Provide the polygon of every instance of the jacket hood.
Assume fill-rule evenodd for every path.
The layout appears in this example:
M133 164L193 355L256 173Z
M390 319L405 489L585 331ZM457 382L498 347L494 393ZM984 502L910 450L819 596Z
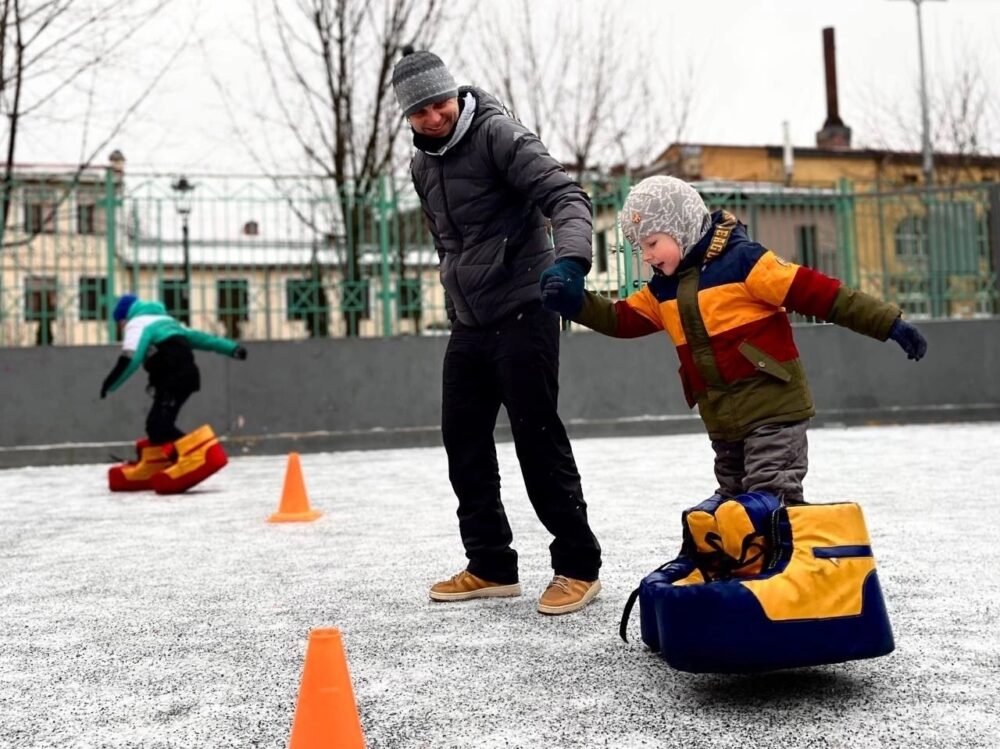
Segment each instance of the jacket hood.
M687 268L709 261L722 252L733 242L745 242L750 240L743 223L736 219L728 211L719 210L711 214L712 224L709 230L685 256L675 272L676 274ZM725 245L709 257L705 257L708 251L716 232L717 227L726 222L733 222L732 226L728 228L728 235Z
M471 86L465 86L459 88L459 96L463 96L467 92L472 93L476 100L477 104L476 112L471 129L475 129L485 121L491 117L499 115L512 116L503 104L495 97L491 94L481 89Z
M163 303L156 301L146 301L139 299L130 307L126 320L130 320L141 315L168 315L167 311Z

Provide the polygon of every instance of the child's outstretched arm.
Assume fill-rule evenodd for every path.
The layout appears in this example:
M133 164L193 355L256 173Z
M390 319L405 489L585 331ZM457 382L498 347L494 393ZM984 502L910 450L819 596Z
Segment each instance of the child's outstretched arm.
M217 353L239 359L246 359L246 350L237 342L230 339L212 335L201 331L185 328L183 334L193 348Z
M132 363L132 357L123 354L120 355L113 368L105 378L101 386L100 395L101 399L104 399L109 391L111 391L116 383L129 368Z
M843 285L841 281L810 268L781 259L774 253L761 247L760 254L746 278L746 287L753 296L786 309L846 327L856 332L884 341L892 338L903 348L911 359L920 359L926 351L926 341L914 326L902 320L900 307Z
M542 300L545 307L560 314L564 317L608 336L623 338L639 337L663 330L662 324L638 312L636 308L642 308L649 293L645 288L626 299L615 302L587 290L583 289L582 278L577 286L557 276L542 277ZM653 310L657 303L653 300Z
M101 398L106 397L107 393L115 391L137 371L144 360L152 338L153 327L130 323L125 327L122 346L122 352L113 369L104 380L101 390Z

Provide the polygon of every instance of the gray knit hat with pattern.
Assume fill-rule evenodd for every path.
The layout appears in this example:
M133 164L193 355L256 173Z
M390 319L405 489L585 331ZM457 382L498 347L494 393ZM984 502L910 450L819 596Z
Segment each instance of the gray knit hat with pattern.
M710 213L699 193L683 180L668 176L653 176L642 180L630 190L620 214L620 226L625 237L636 249L642 239L656 233L665 233L676 240L682 251L682 258L708 232L712 224Z
M393 70L392 83L397 100L406 117L432 103L458 96L458 86L442 60L435 54L425 51L415 51L408 46L403 49L403 56L396 64Z

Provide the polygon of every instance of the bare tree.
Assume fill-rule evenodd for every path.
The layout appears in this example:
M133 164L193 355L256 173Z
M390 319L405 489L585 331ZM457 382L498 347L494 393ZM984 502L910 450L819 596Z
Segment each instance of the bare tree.
M933 153L947 157L947 168L936 169L938 180L954 183L970 179L973 175L969 168L975 157L1000 151L1000 90L993 79L983 74L982 64L975 53L966 48L956 58L949 70L935 74L929 82L928 93L931 124L930 140ZM919 81L915 82L900 98L873 86L862 99L863 122L868 135L862 142L885 151L903 150L920 152L922 136Z
M447 23L444 0L254 0L255 46L263 62L268 88L268 101L255 108L252 118L256 132L246 125L233 98L221 81L216 81L238 136L262 171L274 176L287 170L289 150L272 138L261 141L259 133L283 130L295 145L290 158L321 177L324 185L316 199L328 199L329 213L316 215L288 192L285 200L303 223L333 243L345 295L359 298L364 286L360 265L361 238L373 232L381 178L402 163L402 134L405 123L395 102L391 84L392 70L407 43L430 49ZM347 335L357 335L361 312L357 304L342 304ZM273 180L284 191L281 180Z
M1000 130L1000 120L997 116L996 92L991 93L978 61L970 60L957 71L949 82L939 82L934 91L934 118L932 146L936 149L953 155L953 168L946 173L950 182L967 181L973 176L969 170L973 157L989 153L1000 146L997 135Z
M97 145L87 148L87 136L95 88L94 74L111 66L117 52L145 26L162 12L171 0L2 0L0 7L0 115L5 121L0 181L0 240L4 234L10 212L18 137L25 126L56 119L74 122L82 131L80 163L60 195L48 208L51 214L74 188L81 174L120 131L180 53L180 48L171 55L166 64L152 75L144 90L127 106ZM78 90L89 72L92 76L83 111L78 111ZM33 237L29 236L16 244L29 243ZM43 225L54 218L50 215L43 218Z
M483 30L482 74L484 85L500 96L518 118L550 145L582 183L589 172L606 170L614 164L627 172L670 144L663 139L680 138L687 125L695 93L694 72L690 65L682 67L687 76L664 76L643 56L635 55L635 48L644 46L634 35L624 36L613 31L621 11L605 5L595 16L579 5L560 7L547 17L527 0L523 0L506 15L497 15L495 8L483 8L479 25Z
M487 87L500 98L511 113L541 138L546 138L553 123L553 111L560 101L564 87L560 79L565 55L559 45L552 43L549 19L540 18L527 0L523 0L511 11L513 18L498 14L494 8L481 8L477 25L483 29L482 40L481 71Z

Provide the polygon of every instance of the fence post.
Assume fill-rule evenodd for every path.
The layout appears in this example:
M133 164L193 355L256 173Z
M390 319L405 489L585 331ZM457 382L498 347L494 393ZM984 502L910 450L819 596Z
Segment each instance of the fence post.
M381 261L381 295L382 299L383 337L390 337L393 331L392 306L393 291L390 287L389 252L389 204L387 195L385 174L380 174L379 179L379 238Z
M620 282L619 298L624 299L639 288L638 270L642 267L637 268L634 259L634 249L624 236L619 225L615 227L616 236L621 236L618 255L621 259L624 273L619 273L619 279L624 279L624 286ZM626 175L619 180L618 201L615 211L615 223L618 224L618 216L627 198L630 188L630 181Z
M115 287L116 243L116 204L115 195L114 170L109 166L105 171L105 185L104 210L106 229L106 250L107 282L106 301L105 308L108 313L107 323L108 341L110 343L117 341L117 324L110 313L116 296Z
M992 183L989 188L989 243L992 251L991 256L994 283L992 313L996 314L1000 313L1000 183Z
M5 281L6 281L4 272L5 266L5 239L6 225L7 221L4 217L9 215L5 210L4 200L10 201L13 195L13 188L12 177L8 177L11 181L8 190L2 189L8 185L0 185L0 346L6 345L6 329L4 323L6 315L4 304Z
M845 283L852 288L858 288L857 265L857 244L854 228L853 211L854 213L853 186L847 178L840 178L838 182L838 199L837 203L839 216L838 228L844 250L843 257L844 264L843 273Z

